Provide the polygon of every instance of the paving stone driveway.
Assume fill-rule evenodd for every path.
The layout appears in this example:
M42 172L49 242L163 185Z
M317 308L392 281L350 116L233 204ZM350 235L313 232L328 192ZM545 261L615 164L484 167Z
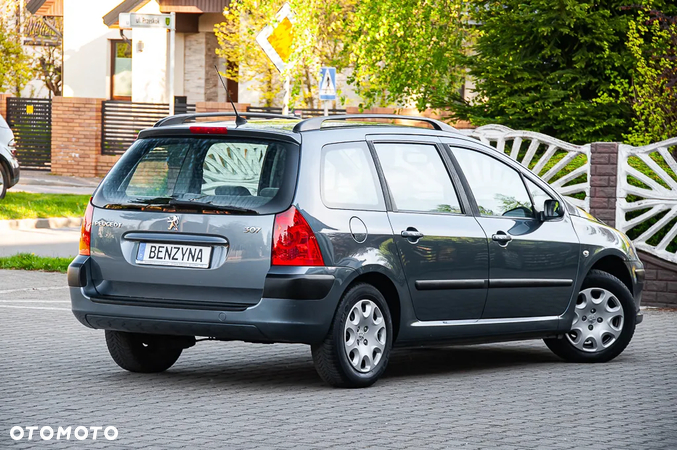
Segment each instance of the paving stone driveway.
M204 342L185 352L173 368L160 375L138 375L121 371L108 356L102 332L83 328L70 313L65 275L0 271L0 448L190 448L320 448L363 449L367 448L532 449L677 449L677 312L650 310L625 353L609 364L585 365L562 363L539 341L465 347L396 351L384 378L367 390L339 390L326 387L315 373L307 346ZM117 440L59 441L25 440L13 441L8 433L13 425L30 426L115 426L120 433Z

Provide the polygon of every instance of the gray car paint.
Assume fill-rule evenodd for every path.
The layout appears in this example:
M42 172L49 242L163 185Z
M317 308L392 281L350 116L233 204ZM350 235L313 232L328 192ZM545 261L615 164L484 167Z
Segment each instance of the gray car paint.
M328 330L340 297L351 283L377 275L391 284L397 294L399 315L397 345L417 345L428 342L471 341L478 342L529 337L545 337L568 331L573 317L573 302L586 274L597 261L606 256L612 256L626 262L629 267L641 268L641 263L633 259L626 239L617 231L595 221L566 212L558 224L545 223L534 227L533 234L546 226L570 227L566 232L570 241L571 229L580 240L576 273L572 275L570 264L560 271L554 266L543 277L574 278L569 296L564 293L553 303L532 311L530 316L517 317L505 307L498 307L495 316L502 310L506 317L484 317L442 316L437 320L421 320L416 314L407 278L401 263L402 253L395 242L402 223L392 224L395 214L384 211L362 211L331 209L323 205L319 195L319 150L324 144L364 140L375 134L397 134L408 140L440 138L445 142L496 151L472 139L444 132L422 129L370 126L357 126L290 134L290 138L302 142L300 166L294 203L315 231L327 268L289 268L269 267L269 247L258 241L263 256L252 258L251 264L258 272L254 277L265 276L267 272L329 273L336 278L332 290L323 300L308 300L263 299L244 311L215 311L146 307L101 303L89 296L93 282L82 288L70 288L75 316L88 326L119 329L127 318L129 323L140 322L132 329L153 331L153 321L166 321L176 326L174 334L214 331L214 336L230 339L289 342L317 343ZM125 231L136 231L142 223L147 231L157 231L167 218L152 219L129 211L116 218L125 221ZM124 251L111 248L115 261L105 261L120 278L132 283L136 269L124 258ZM170 278L164 268L151 276L154 281L167 282L171 278L171 286L177 290L182 283L194 283L188 271L176 269ZM215 226L219 234L230 239L229 224L212 224L189 218L182 230L191 233L205 233L205 226ZM368 229L365 243L358 243L350 231L350 220L358 216ZM562 199L551 188L509 158L501 156L502 160L516 168L557 199ZM439 217L419 216L420 226L440 231ZM245 285L254 302L259 288ZM230 288L235 287L223 271L221 283ZM634 292L637 303L641 287L635 281ZM106 244L96 241L92 243L98 252ZM229 289L222 289L222 296L244 298L229 294ZM590 252L588 257L581 260L580 254L584 249ZM111 246L122 237L122 231L111 240ZM250 327L257 331L240 332L241 327ZM217 277L208 288L218 289ZM171 127L174 133L181 133L181 127ZM86 257L79 257L79 261L91 264ZM484 267L476 266L477 271L487 271ZM102 216L98 208L94 219ZM521 276L517 270L509 276ZM262 215L259 220L273 220ZM252 216L246 216L248 226ZM242 246L238 241L231 246ZM469 252L470 246L460 251Z

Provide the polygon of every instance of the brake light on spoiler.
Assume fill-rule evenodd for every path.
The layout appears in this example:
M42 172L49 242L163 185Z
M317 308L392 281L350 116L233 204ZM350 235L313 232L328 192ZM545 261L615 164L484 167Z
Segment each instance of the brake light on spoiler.
M193 134L227 134L227 127L201 126L191 126L189 131Z

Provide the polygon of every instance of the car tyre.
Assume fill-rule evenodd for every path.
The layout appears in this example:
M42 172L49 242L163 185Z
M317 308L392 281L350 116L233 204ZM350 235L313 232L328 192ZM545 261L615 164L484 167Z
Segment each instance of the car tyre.
M163 341L163 336L123 332L110 330L106 330L105 334L107 346L112 359L122 368L131 372L144 373L158 373L167 370L177 361L183 350L180 346L172 345L171 341Z
M575 305L576 315L571 331L561 338L552 338L544 340L549 349L558 356L569 362L595 363L610 361L622 353L629 343L633 336L636 324L637 310L632 295L626 285L616 277L606 272L598 270L592 270L585 279Z
M360 283L349 289L343 296L339 304L329 331L322 343L311 346L312 355L316 370L323 380L334 387L353 388L367 387L375 383L386 369L393 341L393 331L391 315L386 301L380 291L370 284Z
M7 171L7 170L2 163L1 161L0 163L0 200L4 198L6 194L9 184L9 175Z

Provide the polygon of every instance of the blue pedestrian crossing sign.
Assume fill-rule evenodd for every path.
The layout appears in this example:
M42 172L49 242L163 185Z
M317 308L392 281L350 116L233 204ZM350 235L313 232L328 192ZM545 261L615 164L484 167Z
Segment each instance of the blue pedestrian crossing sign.
M320 100L325 101L329 101L336 100L336 67L322 67L320 71L320 83L319 87L320 93Z

